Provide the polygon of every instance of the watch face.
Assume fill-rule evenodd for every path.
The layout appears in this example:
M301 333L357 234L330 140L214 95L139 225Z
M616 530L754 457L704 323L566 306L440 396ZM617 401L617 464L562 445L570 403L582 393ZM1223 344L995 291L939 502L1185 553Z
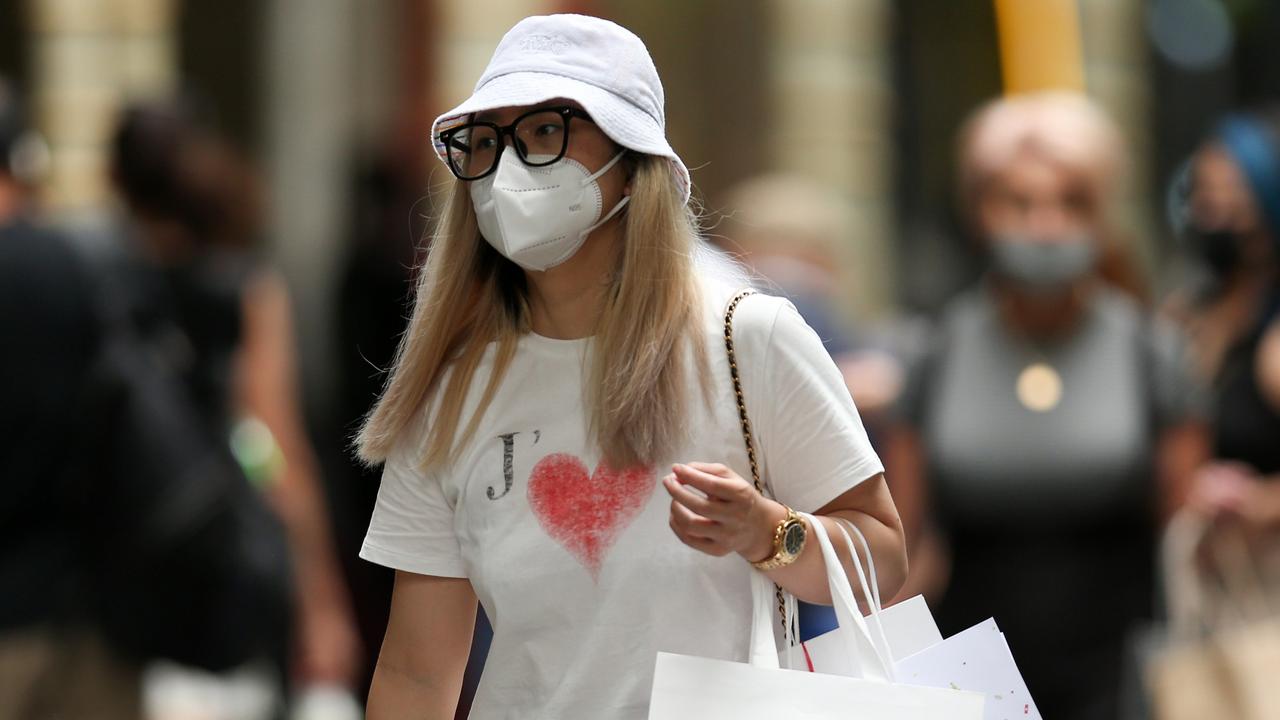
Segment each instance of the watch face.
M783 540L783 548L788 555L796 555L800 553L803 548L805 536L805 528L803 522L797 522L789 527L786 531Z

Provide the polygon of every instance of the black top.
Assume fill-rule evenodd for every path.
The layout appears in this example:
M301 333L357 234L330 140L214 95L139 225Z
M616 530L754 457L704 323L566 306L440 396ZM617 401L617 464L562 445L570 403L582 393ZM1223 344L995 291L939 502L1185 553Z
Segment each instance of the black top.
M234 250L211 250L200 253L184 264L162 267L121 252L113 272L122 279L113 290L130 295L126 300L132 327L142 341L164 353L166 361L188 393L191 402L204 418L211 433L225 438L234 419L232 409L234 361L243 339L243 298L248 282L258 267L256 259L249 253Z
M1245 462L1264 475L1280 474L1280 409L1268 402L1258 386L1257 375L1258 350L1266 330L1264 322L1259 325L1229 350L1216 379L1217 396L1214 411L1214 429L1215 456L1221 459Z
M228 407L233 357L241 335L240 302L252 262L237 256L202 258L200 264L162 270L142 263L116 242L92 252L71 239L22 221L0 227L0 324L5 342L0 358L0 476L4 481L0 510L0 628L45 621L60 622L85 613L84 594L93 584L94 550L104 550L100 535L124 520L102 517L106 509L128 494L130 458L119 457L128 439L119 436L118 408L103 396L102 364L109 334L123 322L155 369L171 378L174 397L204 429L202 438L184 435L198 447L225 444L230 421Z

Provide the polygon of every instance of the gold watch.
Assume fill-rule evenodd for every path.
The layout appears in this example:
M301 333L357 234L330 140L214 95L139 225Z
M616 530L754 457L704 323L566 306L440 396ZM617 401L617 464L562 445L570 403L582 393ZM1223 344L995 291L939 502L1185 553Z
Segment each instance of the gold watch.
M787 566L796 561L804 549L807 536L807 528L802 518L789 507L784 506L788 515L776 526L773 541L773 553L770 557L752 564L757 570L771 570Z

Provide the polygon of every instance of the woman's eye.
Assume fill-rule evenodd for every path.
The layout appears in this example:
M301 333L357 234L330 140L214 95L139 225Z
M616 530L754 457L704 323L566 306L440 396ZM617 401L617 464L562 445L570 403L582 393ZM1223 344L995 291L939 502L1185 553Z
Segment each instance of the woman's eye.
M556 134L561 130L559 124L549 123L538 126L535 132L540 136L548 136Z
M473 144L473 151L479 151L491 149L494 147L494 139L490 138L484 138L477 141Z

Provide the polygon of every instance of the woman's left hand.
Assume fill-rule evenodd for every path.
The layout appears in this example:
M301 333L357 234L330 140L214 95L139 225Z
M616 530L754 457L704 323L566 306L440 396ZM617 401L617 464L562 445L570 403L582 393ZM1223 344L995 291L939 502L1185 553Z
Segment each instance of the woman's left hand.
M687 545L702 552L719 557L735 552L749 561L763 560L772 554L774 529L787 516L784 506L761 495L752 484L722 464L694 462L674 465L672 473L663 478L663 485L672 498L669 523L678 538Z

